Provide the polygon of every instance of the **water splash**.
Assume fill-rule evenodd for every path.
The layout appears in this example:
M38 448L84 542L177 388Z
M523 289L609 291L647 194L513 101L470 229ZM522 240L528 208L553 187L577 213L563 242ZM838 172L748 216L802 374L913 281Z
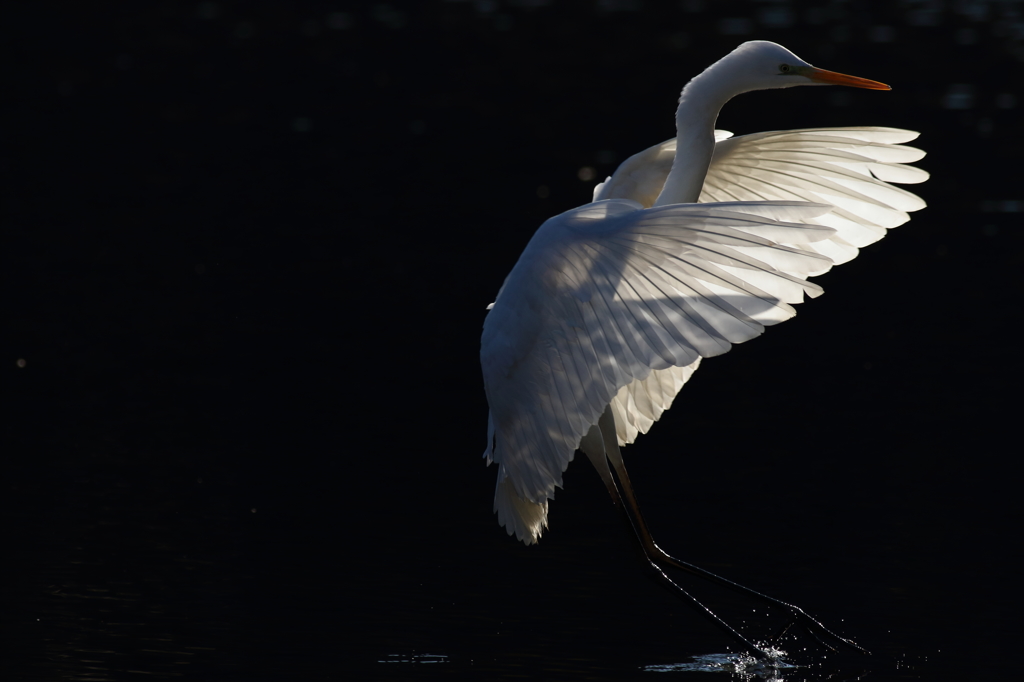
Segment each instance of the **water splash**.
M738 676L744 680L766 680L770 682L782 682L784 672L794 670L799 667L786 661L784 651L768 647L765 652L770 656L766 661L746 654L711 654L692 657L689 661L676 664L642 666L641 670L648 672L723 672Z

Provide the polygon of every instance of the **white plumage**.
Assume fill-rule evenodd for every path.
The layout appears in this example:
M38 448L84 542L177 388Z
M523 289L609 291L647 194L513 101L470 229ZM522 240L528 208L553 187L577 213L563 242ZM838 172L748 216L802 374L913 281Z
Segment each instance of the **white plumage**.
M548 504L579 444L610 406L618 445L630 443L660 418L703 358L719 355L795 314L792 305L822 291L806 279L848 260L926 204L916 195L889 184L922 182L928 174L905 164L920 159L925 153L902 144L918 136L910 131L872 127L777 131L734 137L713 127L721 106L733 96L750 90L805 84L841 84L883 90L882 84L815 69L778 45L761 41L744 44L691 81L683 91L677 113L678 137L630 157L595 191L594 202L551 218L538 229L505 282L485 321L480 354L489 409L486 457L499 465L494 507L502 526L528 544L536 542L547 523Z

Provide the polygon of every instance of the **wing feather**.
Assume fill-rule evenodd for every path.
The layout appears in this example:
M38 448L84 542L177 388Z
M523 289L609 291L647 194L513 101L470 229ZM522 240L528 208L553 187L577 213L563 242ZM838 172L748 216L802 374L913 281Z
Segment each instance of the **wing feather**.
M500 464L494 507L503 526L527 543L535 542L547 524L547 504L581 440L610 403L620 446L632 442L661 416L704 358L716 355L795 315L792 305L822 290L806 280L856 256L859 248L873 243L925 205L917 195L888 183L911 184L926 181L929 173L907 164L920 160L925 152L902 144L918 137L916 132L891 128L850 127L766 132L738 137L716 130L716 149L698 204L651 208L672 168L676 144L673 139L629 157L594 193L595 202L552 218L539 229L506 281L485 321L481 357L489 405L487 458Z
M703 357L725 353L733 344L758 336L765 326L792 316L791 305L819 289L805 280L807 273L820 271L827 259L797 247L830 238L832 229L805 223L830 207L810 203L679 205L644 210L634 201L608 200L570 211L547 221L535 235L504 284L485 321L481 357L490 408L488 457L500 464L495 506L505 527L525 541L534 541L545 525L546 506L581 440L611 402L617 417L620 441L629 442L661 415ZM795 246L782 246L768 237L784 237Z
M834 237L803 248L819 253L838 264L854 259L860 248L881 239L886 231L909 220L907 213L922 209L926 204L916 195L888 183L912 184L926 181L929 173L906 164L922 159L925 154L922 150L900 144L917 138L915 131L878 127L847 127L765 132L736 137L719 137L699 202L758 201L805 201L830 203L839 209L812 221L836 229ZM672 139L632 156L594 193L597 198L622 198L635 200L646 206L652 206L671 168L676 144Z
M701 358L697 358L694 362L686 366L651 371L645 379L634 381L622 387L611 401L611 405L615 418L618 442L620 446L632 443L640 433L646 433L653 424L671 405L675 397L699 365Z

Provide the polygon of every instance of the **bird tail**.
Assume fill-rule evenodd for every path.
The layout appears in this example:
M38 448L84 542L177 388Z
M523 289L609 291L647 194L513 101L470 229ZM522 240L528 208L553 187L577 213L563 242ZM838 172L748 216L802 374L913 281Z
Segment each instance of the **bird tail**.
M518 539L528 545L536 543L547 526L548 503L546 499L541 505L518 496L512 481L505 471L503 465L499 465L498 479L495 492L494 509L498 516L499 523L506 528L508 535L515 534Z

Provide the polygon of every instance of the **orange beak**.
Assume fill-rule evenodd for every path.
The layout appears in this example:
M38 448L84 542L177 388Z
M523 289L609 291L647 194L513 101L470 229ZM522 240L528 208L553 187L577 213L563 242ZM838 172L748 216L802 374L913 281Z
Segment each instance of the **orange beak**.
M859 88L877 90L891 90L891 86L875 81L816 68L811 66L802 75L817 83L832 85L840 85Z

